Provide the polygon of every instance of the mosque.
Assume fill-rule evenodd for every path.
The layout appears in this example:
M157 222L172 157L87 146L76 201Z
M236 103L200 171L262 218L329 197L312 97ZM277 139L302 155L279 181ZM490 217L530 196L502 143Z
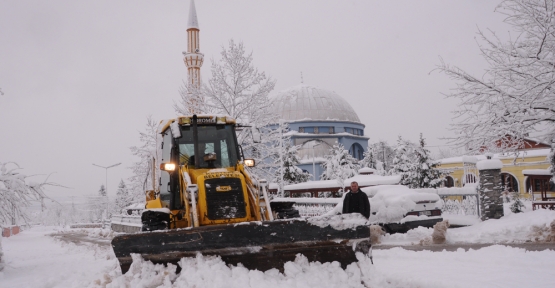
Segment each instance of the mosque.
M301 162L298 167L315 176L313 180L318 180L323 171L321 164L329 150L337 143L343 145L354 158L361 160L368 146L369 138L364 135L364 125L350 104L338 94L332 91L302 84L278 92L272 99L277 106L275 111L281 119L288 123L291 136L291 144L300 146L299 155ZM187 50L184 54L184 61L188 71L188 80L193 85L201 86L200 69L203 63L203 55L199 49L199 34L200 30L194 2L191 0L187 30L188 40Z

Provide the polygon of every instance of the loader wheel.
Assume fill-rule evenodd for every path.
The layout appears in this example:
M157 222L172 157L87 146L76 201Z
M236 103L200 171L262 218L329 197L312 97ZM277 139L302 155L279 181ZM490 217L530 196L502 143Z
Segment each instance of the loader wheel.
M167 213L152 211L144 211L141 216L142 223L142 227L141 231L147 231L164 230L168 229L170 221L170 217Z
M272 210L276 213L276 218L279 219L283 219L300 218L300 215L298 210L292 206L296 203L294 202L271 202L271 206Z

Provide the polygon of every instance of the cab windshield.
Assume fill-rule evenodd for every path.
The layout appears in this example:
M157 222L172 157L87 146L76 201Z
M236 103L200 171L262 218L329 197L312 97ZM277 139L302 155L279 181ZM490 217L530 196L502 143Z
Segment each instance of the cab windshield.
M181 126L181 137L176 139L178 144L180 156L180 164L192 166L194 165L198 168L222 168L235 166L238 160L237 153L237 146L234 131L232 125L211 125L202 126L197 126L200 158L194 155L195 151L193 137L193 130L191 126Z

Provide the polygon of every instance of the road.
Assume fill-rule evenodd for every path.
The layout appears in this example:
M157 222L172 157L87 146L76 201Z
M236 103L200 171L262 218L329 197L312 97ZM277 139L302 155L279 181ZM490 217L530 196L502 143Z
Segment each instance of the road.
M49 235L55 238L68 243L73 243L78 245L95 244L101 246L110 246L111 240L110 238L95 238L81 232L68 232L64 233L55 233Z

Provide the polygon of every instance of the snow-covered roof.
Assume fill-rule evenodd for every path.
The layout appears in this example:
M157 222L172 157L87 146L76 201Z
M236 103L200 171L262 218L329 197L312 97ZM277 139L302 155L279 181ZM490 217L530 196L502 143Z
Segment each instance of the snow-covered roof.
M354 181L358 182L359 186L391 185L394 185L399 183L401 179L401 175L385 176L375 175L357 175L353 177L346 179L344 183L346 188L349 187L350 183ZM315 189L330 188L339 187L337 180L322 180L320 181L310 181L302 183L288 185L284 186L284 190L288 191L297 190Z
M486 155L476 155L474 156L469 156L473 158L469 158L468 156L463 156L453 157L440 159L437 161L441 164L449 164L467 162L463 160L469 160L474 158L478 161L487 159ZM550 149L532 149L528 150L517 151L517 157L529 157L548 156L550 152ZM497 153L492 155L492 159L511 159L515 158L515 153Z
M198 19L197 17L194 0L191 0L190 3L189 14L187 27L188 29L193 28L199 29Z
M285 120L291 121L300 120L331 120L348 121L361 123L359 117L349 103L336 93L332 91L326 90L303 84L301 84L280 92L272 98L276 104L276 112Z

